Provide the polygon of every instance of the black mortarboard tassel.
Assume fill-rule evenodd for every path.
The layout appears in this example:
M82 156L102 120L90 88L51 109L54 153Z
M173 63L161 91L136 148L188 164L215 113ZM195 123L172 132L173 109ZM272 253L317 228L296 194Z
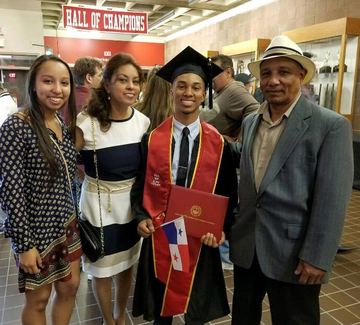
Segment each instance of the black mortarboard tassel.
M212 74L213 76L212 69L212 62L211 58L208 58L208 73L209 77L208 77L211 81L210 83L209 81L209 98L209 104L208 102L209 109L212 109L213 107L212 85Z
M180 75L188 73L192 73L196 74L201 77L204 81L205 85L209 92L209 108L212 109L212 79L223 71L220 67L212 63L211 59L205 57L201 54L189 46L188 46L165 65L156 73L158 76L170 82L171 83Z

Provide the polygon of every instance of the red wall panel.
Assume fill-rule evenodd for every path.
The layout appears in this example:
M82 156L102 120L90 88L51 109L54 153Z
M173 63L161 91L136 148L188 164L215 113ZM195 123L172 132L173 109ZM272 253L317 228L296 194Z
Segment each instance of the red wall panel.
M119 52L124 52L132 55L140 66L152 66L156 64L164 65L165 55L165 48L164 44L160 43L131 42L125 41L100 40L88 39L64 38L48 37L44 36L44 44L50 46L53 50L54 55L58 55L60 53L61 58L70 64L73 64L79 57L86 56L98 57L106 62L110 57L104 55L104 51L110 51L112 56L113 55Z

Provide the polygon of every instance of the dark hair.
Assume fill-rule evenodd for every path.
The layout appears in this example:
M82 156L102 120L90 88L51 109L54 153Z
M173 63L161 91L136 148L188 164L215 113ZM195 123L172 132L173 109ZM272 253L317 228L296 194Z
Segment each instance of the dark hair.
M160 70L161 67L155 67L148 73L146 90L144 92L142 101L134 105L137 109L149 118L151 123L150 126L150 132L154 129L173 113L173 105L171 95L171 84L165 80L157 76L156 72Z
M235 76L235 81L239 81L243 83L245 85L253 81L255 79L252 76L244 73L240 73Z
M93 89L91 97L88 103L85 107L86 112L91 116L97 118L100 124L101 130L105 132L110 129L111 123L109 116L111 107L110 103L108 99L108 94L105 88L105 83L109 84L113 75L119 67L124 65L131 64L138 72L139 75L140 89L144 81L144 76L141 67L139 66L131 55L124 53L118 53L113 56L110 59L107 63L103 72L103 78L99 88Z
M26 80L26 100L28 102L24 105L25 121L33 128L38 140L40 150L45 160L48 164L50 176L52 180L59 175L59 168L54 151L53 147L45 122L44 112L38 103L38 99L36 91L35 92L36 79L38 72L43 64L49 61L54 61L62 63L67 69L69 73L71 92L68 100L69 120L70 121L69 130L75 143L76 112L76 105L74 88L75 88L71 71L67 63L62 60L58 57L53 55L42 55L35 60L31 67Z
M86 75L89 74L92 76L94 76L96 72L96 67L100 68L98 69L103 69L103 62L99 59L91 57L82 57L76 60L76 61L73 69L74 81L77 86L85 85Z
M224 70L229 69L227 68L231 69L231 72L233 79L235 74L233 64L232 58L223 54L219 54L214 56L210 59L215 63L216 61L220 61L221 63L221 68Z

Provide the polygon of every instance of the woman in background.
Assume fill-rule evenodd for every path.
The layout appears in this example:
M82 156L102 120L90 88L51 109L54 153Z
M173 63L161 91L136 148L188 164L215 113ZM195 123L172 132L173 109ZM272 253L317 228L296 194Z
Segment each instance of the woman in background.
M135 108L147 116L150 120L150 132L154 129L173 113L173 106L171 94L171 84L160 77L156 76L156 72L160 70L161 66L157 66L150 70L148 74L147 81L147 85L143 95L142 101L135 104Z
M18 280L19 292L25 292L25 303L22 313L22 323L28 325L46 325L45 311L53 286L55 291L52 302L51 315L52 323L58 325L69 324L80 279L80 259L82 252L77 221L75 216L71 188L76 166L75 131L76 110L73 79L69 66L58 57L43 55L36 59L29 72L26 83L27 103L22 111L11 116L5 121L0 130L0 171L2 180L0 197L1 205L6 214L6 218L4 226L5 236L11 238L11 243L19 269ZM70 119L70 133L57 113L58 109L69 101Z
M77 124L77 132L78 136L77 147L82 156L85 168L85 179L83 184L80 202L81 215L93 225L100 228L99 199L101 203L102 222L104 231L105 257L92 264L85 256L84 263L84 271L93 276L92 284L94 294L96 298L106 325L125 325L125 310L133 277L133 265L138 261L141 245L140 238L137 233L137 226L130 204L130 191L138 171L140 163L140 143L142 135L147 131L150 123L147 117L132 107L139 95L144 78L140 67L129 54L118 53L109 60L103 72L103 77L100 87L94 91L90 100L83 112L78 115ZM96 152L100 193L100 199L98 196L93 146L93 138L95 138ZM112 278L115 285L115 302L113 311L111 294Z

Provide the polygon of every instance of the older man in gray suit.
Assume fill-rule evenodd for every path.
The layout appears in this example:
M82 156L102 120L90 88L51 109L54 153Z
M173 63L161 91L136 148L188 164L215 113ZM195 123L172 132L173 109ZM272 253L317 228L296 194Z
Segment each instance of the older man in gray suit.
M301 93L301 85L310 81L315 72L315 66L311 60L303 56L301 48L285 36L276 36L265 52L263 59L249 64L249 71L260 80L261 88L266 100L257 112L247 117L243 122L240 167L239 212L230 234L230 257L234 264L234 282L235 288L232 312L232 325L260 324L262 299L268 293L273 325L289 325L294 324L311 325L320 323L319 298L321 284L327 282L332 265L340 240L351 191L353 176L352 131L349 121L339 114L310 102Z

